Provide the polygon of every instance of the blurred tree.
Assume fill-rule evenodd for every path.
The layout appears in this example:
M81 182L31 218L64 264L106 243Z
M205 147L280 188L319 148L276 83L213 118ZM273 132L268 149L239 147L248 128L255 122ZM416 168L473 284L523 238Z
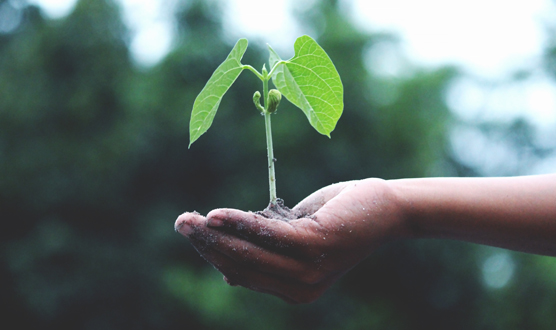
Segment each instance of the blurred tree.
M29 18L23 30L2 48L2 55L0 83L1 97L0 119L3 125L1 133L2 153L0 188L7 198L14 198L28 205L23 206L43 212L47 212L65 204L98 204L104 198L106 203L115 197L109 193L115 191L121 177L118 161L132 142L124 128L126 112L120 100L130 69L123 25L119 20L117 8L103 1L80 1L71 17L59 22L46 22L32 6L26 10ZM26 220L24 227L28 230L28 225L37 218ZM86 180L96 176L96 180Z
M157 319L164 304L157 304L156 253L149 252L130 226L139 219L134 201L126 196L136 159L140 152L142 127L136 125L134 109L125 106L125 93L133 74L126 42L127 34L116 5L108 1L83 0L78 2L72 15L58 21L45 21L36 7L25 7L23 24L10 35L3 36L0 52L0 172L0 207L3 221L11 230L2 231L3 247L2 283L8 283L3 301L5 320L20 327L119 328L124 324L134 327L163 324ZM144 267L155 267L155 271L146 271ZM136 319L143 313L146 319Z

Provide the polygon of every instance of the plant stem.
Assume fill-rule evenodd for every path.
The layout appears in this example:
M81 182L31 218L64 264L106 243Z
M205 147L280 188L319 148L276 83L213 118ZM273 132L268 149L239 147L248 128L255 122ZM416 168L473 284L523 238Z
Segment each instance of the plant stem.
M268 83L269 77L265 69L263 69L263 77L264 75L263 83L264 103L265 109L264 113L267 148L268 165L269 173L269 184L270 202L270 206L276 205L277 199L276 189L275 170L275 161L273 151L272 133L271 126L271 113L267 112L268 104L268 93L269 95L268 87Z
M257 71L256 69L249 65L243 65L242 67L243 69L247 69L254 73L259 79L263 80L265 79L262 74Z
M271 124L270 113L265 113L265 124L266 130L267 148L268 162L269 172L269 182L270 204L275 206L277 199L276 188L275 171L272 139Z

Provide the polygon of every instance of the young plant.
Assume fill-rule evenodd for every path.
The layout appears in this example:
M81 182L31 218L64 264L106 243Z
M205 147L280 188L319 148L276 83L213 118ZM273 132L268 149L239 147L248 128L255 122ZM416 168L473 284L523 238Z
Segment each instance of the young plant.
M203 134L208 130L212 123L222 98L244 69L249 70L262 81L264 106L260 104L261 95L259 91L255 92L253 99L256 108L263 114L265 122L269 176L270 207L275 207L277 202L275 172L271 125L271 115L276 112L282 95L304 112L312 126L320 133L329 137L341 115L343 110L343 86L336 68L324 50L310 36L302 36L297 39L294 45L295 55L289 60L282 60L272 48L268 46L270 55L269 60L270 73L264 64L260 73L250 65L242 65L241 60L248 46L248 39L239 39L226 59L215 71L194 102L190 123L190 142L189 147ZM269 91L269 82L270 78L276 88Z

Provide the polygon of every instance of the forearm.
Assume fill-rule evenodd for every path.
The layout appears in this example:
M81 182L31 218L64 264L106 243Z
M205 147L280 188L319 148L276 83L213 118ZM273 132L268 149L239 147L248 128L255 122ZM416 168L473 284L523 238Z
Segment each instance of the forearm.
M395 180L389 181L404 216L406 223L414 237L427 238L442 238L459 240L495 246L532 253L556 256L556 175L543 175L506 178L432 178Z

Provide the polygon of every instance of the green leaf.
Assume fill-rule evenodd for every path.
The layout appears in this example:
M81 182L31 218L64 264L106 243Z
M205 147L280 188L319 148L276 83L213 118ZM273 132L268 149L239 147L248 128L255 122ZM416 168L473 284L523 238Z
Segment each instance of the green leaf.
M294 45L295 55L289 60L283 62L277 66L272 74L272 80L277 89L291 102L304 112L312 126L320 133L329 137L341 115L343 110L343 86L339 75L334 65L324 50L319 46L315 40L308 36L302 36L296 40ZM271 68L282 60L269 45L270 59Z
M247 39L240 39L236 44L226 59L214 72L196 99L194 103L190 121L190 142L189 147L203 134L210 128L223 96L235 81L243 70L243 66L241 60L247 48L248 44Z

